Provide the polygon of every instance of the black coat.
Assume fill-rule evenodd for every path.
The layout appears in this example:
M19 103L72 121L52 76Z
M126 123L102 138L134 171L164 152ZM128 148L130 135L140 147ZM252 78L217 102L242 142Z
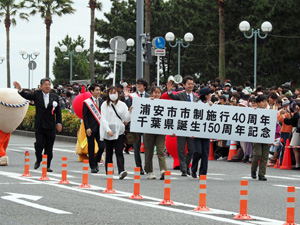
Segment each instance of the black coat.
M90 110L87 106L85 102L83 102L83 123L84 121L85 130L90 129L92 130L92 133L96 133L99 132L99 124ZM101 106L104 101L104 100L99 98L99 109L101 113ZM93 100L91 96L92 102Z
M32 93L27 93L22 90L22 91L18 93L24 98L29 100L33 100L36 108L35 123L35 128L40 129L54 129L56 128L56 124L60 123L61 124L62 122L61 109L59 105L59 99L57 95L53 93L49 93L49 103L46 109L45 106L44 99L43 95L42 90L37 90ZM53 115L52 113L53 105L52 105L55 100L57 102L57 106L55 109Z

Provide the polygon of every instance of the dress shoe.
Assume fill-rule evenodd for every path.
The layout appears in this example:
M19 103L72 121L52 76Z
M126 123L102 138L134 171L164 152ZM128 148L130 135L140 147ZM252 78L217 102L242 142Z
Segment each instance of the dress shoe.
M187 175L189 175L190 177L191 173L189 168L187 171Z
M92 168L91 171L91 173L97 173L99 171L95 168Z
M255 171L251 171L251 176L254 180L255 179L257 178L256 173Z
M36 161L34 165L34 169L38 169L40 167L40 163L42 162Z
M47 168L47 172L52 172L54 171L50 168Z
M119 179L123 179L127 176L127 172L126 171L122 171L119 175Z
M192 172L191 175L193 178L197 178L197 173Z
M267 178L264 176L259 176L259 180L262 181L267 181Z
M181 175L182 176L187 176L187 172L185 171L183 171Z

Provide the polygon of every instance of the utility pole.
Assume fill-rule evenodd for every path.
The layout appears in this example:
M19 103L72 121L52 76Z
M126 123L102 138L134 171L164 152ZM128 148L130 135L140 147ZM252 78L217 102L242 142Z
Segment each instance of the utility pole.
M136 27L136 79L143 78L143 73L142 48L142 40L144 33L144 0L137 0L137 8Z
M151 15L151 0L145 0L145 33L149 33L150 34ZM150 64L146 63L145 64L145 78L149 83L151 82L150 79Z

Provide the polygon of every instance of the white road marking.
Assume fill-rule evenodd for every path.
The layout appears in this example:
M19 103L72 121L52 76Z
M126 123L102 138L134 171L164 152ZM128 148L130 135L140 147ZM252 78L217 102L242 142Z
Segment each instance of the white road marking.
M46 182L35 180L29 180L35 183L42 183L46 185L54 186L60 188L79 192L92 195L124 202L138 205L146 207L157 208L155 209L163 210L200 217L217 221L225 223L236 224L254 224L250 221L240 221L232 219L224 218L219 216L215 216L214 213L217 212L220 214L233 215L233 217L239 213L210 208L211 212L210 214L206 213L191 211L198 206L186 204L178 202L173 202L178 206L182 206L189 207L190 210L179 209L174 207L167 207L157 204L163 199L159 199L142 195L145 200L152 200L156 202L156 204L151 203L150 205L147 201L142 201L144 202L128 199L130 198L124 198L113 195L103 194L103 193L91 191L87 189L81 189L59 184L52 182ZM283 221L254 216L251 215L252 218L256 220L255 224L263 225L261 224L269 225L281 225L285 222ZM12 178L22 180L28 180L27 178L21 177L17 173L0 171L0 175L6 176ZM117 194L123 194L128 197L133 194L116 190ZM99 187L100 190L105 190L106 188ZM79 183L71 182L71 184L75 184L79 185Z
M8 151L19 152L23 152L25 151L15 149L7 148Z
M48 172L47 175L48 176L58 177L62 177L62 175L61 174L50 172L52 173ZM42 172L43 171L35 170L30 170L30 172L38 173L41 174ZM67 178L78 178L71 175L67 174Z
M297 180L298 181L299 180L300 182L300 178L289 177L275 176L270 175L266 175L267 178L284 179L282 180ZM246 177L241 177L244 179L253 179L251 177L245 176Z
M272 186L278 187L282 187L286 188L290 186L282 185L274 185ZM295 189L300 189L300 187L295 187Z
M36 201L42 198L42 196L40 196L21 194L16 193L4 192L10 195L6 196L3 196L1 197L2 199L14 202L31 207L42 210L58 214L72 214L72 213L57 209L45 206L27 201L21 199L21 198L26 199L33 201Z

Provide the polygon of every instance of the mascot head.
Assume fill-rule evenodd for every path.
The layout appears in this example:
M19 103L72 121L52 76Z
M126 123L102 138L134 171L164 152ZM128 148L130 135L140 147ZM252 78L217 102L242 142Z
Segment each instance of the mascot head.
M89 92L86 92L84 87L82 87L81 93L74 98L73 103L73 109L75 113L79 118L83 119L83 112L82 114L83 108L83 104L84 100L85 100L91 97L93 95Z

